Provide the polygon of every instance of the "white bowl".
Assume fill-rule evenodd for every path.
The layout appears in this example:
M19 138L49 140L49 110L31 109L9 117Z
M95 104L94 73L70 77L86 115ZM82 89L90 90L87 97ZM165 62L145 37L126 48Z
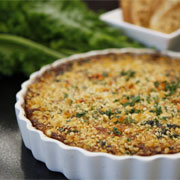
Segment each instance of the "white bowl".
M180 51L180 29L170 34L168 34L156 31L146 28L142 27L132 24L128 23L123 21L121 8L120 10L120 8L105 13L100 16L100 19L105 22L122 30L123 30L126 35L144 44L149 47L154 47L158 49L159 50L169 50Z
M180 165L180 153L169 155L157 155L142 157L144 156L131 156L127 155L123 156L117 156L106 153L96 152L90 152L81 148L66 145L59 141L48 137L44 135L42 131L38 130L32 126L31 121L27 119L25 115L24 104L24 98L29 85L35 81L39 77L47 70L69 61L73 61L81 58L88 57L99 54L120 53L130 52L135 53L155 53L157 52L152 50L146 49L138 49L126 48L124 49L112 49L97 51L93 51L86 53L82 54L74 55L70 57L59 60L55 62L51 65L47 65L37 72L33 73L27 81L22 84L22 89L18 92L16 97L17 101L15 105L16 114L18 123L23 140L26 147L31 150L33 155L36 159L41 161L45 163L48 169L59 172L63 173L67 178L72 179L148 179L176 179L180 178L180 173L179 169ZM180 58L180 53L164 52L163 54L171 56Z

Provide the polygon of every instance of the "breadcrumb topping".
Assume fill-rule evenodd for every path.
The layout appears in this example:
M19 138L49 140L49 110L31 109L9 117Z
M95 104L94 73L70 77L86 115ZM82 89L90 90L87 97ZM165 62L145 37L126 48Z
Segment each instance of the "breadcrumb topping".
M126 53L120 54L112 54L95 56L88 58L78 60L62 65L58 68L47 71L42 76L29 86L25 99L25 109L27 118L29 118L34 126L45 133L49 137L54 138L68 145L73 146L80 147L93 152L104 152L119 155L138 155L145 156L157 154L167 154L180 152L180 60L155 54L150 55L146 54L141 55Z

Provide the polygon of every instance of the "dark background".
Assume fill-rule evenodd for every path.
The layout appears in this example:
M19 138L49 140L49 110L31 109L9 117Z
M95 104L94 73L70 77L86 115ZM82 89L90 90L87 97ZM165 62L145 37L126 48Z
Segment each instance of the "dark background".
M50 171L46 168L45 164L34 159L30 150L26 149L22 141L20 133L18 128L14 110L15 98L16 93L20 90L21 83L27 79L21 75L17 75L12 77L0 77L0 180L9 179L67 179L61 174ZM90 8L96 11L100 9L109 10L113 9L118 7L118 0L97 0L99 1L93 0L86 1L86 2Z

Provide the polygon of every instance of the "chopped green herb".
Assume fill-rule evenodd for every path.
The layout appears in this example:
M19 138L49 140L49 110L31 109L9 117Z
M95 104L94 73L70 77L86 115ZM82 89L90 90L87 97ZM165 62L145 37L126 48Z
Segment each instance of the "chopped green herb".
M62 128L57 129L61 132L62 132L66 129Z
M167 98L165 95L162 99L162 100L166 100Z
M158 105L159 99L159 98L160 97L157 96L153 97L153 98L156 104L157 103Z
M131 106L133 104L131 102L127 102L122 105L125 107L129 105Z
M126 71L121 71L120 74L122 76L124 76L128 74Z
M87 114L88 111L85 111L81 113L76 113L76 117L82 117Z
M135 111L137 112L135 113L141 113L143 111L139 109Z
M73 102L72 98L71 100L70 98L70 104L74 103Z
M140 83L140 80L138 80L135 82L136 84Z
M156 89L152 88L151 87L151 92L156 92Z
M109 118L110 119L112 114L114 114L110 111L112 110L106 110L105 113Z
M112 102L118 102L119 100L120 99L116 99Z
M59 79L55 79L55 82L61 82L61 80Z
M74 85L72 85L72 88L77 89L78 89L78 86Z
M128 112L132 114L135 113L136 109L133 108Z
M155 87L158 88L160 84L158 81L155 81L154 84Z
M64 93L64 98L68 98L68 94L66 93Z
M108 72L104 72L103 75L105 77L107 77L108 76Z
M128 115L129 113L129 111L127 110L125 110L125 114Z
M114 126L113 131L115 135L120 135L120 134L119 130L115 127Z
M127 138L127 141L130 142L132 140L129 138Z
M180 80L177 81L177 86L180 87Z
M160 118L163 120L168 120L168 117L164 117L166 116Z
M164 106L164 107L167 113L168 109L167 106Z
M112 91L112 94L118 94L118 92L116 91Z
M129 115L125 120L126 121L123 123L128 124L134 123L134 121Z
M155 111L157 116L158 116L162 113L162 109L161 106L155 105Z
M131 77L134 77L136 72L134 71L129 70L129 75L127 76Z
M160 105L159 107L157 103L155 106L155 109L153 110L148 111L151 112L156 113L157 117L158 116L162 113L162 109Z
M129 101L130 97L131 96L124 95Z
M134 77L136 72L132 70L124 71L124 70L120 72L120 75L123 76L127 76L127 79L126 79L128 82L129 78L130 78Z
M78 104L76 104L75 107L78 108L81 106Z
M125 107L129 105L132 106L136 105L134 104L138 102L141 100L141 99L139 95L134 97L133 98L131 102L127 102L122 105Z
M171 96L170 95L174 94L179 86L179 79L178 82L174 82L174 81L170 83L166 81L164 82L166 83L165 86L165 91L169 92L165 95L167 96Z
M134 97L133 96L132 102L135 103L140 101L141 99L139 95Z
M70 122L72 120L66 120L66 122Z
M129 151L125 151L125 154L130 155L130 152Z
M120 114L122 112L120 110L116 110L113 114Z

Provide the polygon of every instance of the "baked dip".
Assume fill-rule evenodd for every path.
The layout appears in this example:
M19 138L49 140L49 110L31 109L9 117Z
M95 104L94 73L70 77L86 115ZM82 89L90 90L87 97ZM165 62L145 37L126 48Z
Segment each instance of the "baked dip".
M180 63L179 59L174 59L170 57L157 54L114 53L104 55L98 55L66 62L56 67L53 67L38 78L29 86L25 98L25 108L26 116L32 123L34 127L42 131L47 136L58 140L65 144L85 149L92 152L101 152L110 153L116 155L137 155L146 156L158 154L170 154L180 152Z

